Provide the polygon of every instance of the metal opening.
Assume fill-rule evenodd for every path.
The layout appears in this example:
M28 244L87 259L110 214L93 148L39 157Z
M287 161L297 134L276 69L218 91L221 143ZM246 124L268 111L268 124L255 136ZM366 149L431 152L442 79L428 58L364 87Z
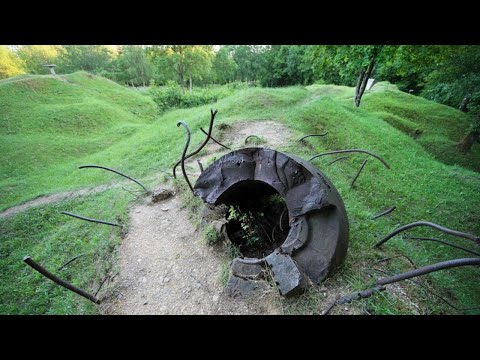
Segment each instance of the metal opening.
M262 258L267 256L280 246L281 246L287 237L290 229L289 222L288 210L284 200L274 188L264 182L256 180L248 180L237 183L222 194L217 203L226 205L228 209L226 216L228 222L226 226L227 233L231 241L235 245L244 257L257 258Z

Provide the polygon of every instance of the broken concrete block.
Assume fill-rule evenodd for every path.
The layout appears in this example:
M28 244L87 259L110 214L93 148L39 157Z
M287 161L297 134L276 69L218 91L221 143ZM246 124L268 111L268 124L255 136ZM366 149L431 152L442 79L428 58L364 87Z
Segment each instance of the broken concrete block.
M232 274L238 277L245 279L252 279L257 280L263 278L264 268L261 264L255 263L250 263L242 261L243 260L239 258L235 258L231 264L231 268Z
M303 291L308 283L307 279L294 261L289 255L282 254L276 250L265 259L272 271L274 276L274 279L278 285L281 295L288 296L293 295L301 291Z

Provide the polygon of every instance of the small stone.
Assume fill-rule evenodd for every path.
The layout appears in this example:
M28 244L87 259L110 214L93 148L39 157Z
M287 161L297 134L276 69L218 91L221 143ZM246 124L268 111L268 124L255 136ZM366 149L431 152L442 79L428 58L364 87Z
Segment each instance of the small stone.
M169 276L168 278L167 276L165 279L164 277L163 283L168 283L170 280Z
M146 283L147 281L146 277L142 277L141 281L142 283Z
M166 208L163 208L160 210L164 211L168 211L170 209Z
M157 202L170 198L170 197L174 196L174 195L173 191L167 189L157 188L159 189L155 189L152 193L152 202L156 203Z
M143 260L140 258L136 261L141 262Z
M143 305L147 305L148 303L148 301L147 301L143 303Z
M141 212L140 208L139 210L136 210L135 213L140 213Z
M212 299L214 301L212 302L217 302L219 300L219 296L218 295L214 295Z
M344 310L347 311L348 311L348 307L345 307Z

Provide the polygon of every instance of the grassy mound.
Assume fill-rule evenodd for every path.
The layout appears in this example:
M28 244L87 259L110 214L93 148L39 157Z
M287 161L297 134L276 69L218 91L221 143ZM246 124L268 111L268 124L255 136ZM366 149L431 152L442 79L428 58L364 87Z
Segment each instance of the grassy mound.
M405 254L419 267L438 261L469 255L457 250L433 243L419 243L395 237L379 250L370 249L373 244L396 227L418 220L428 220L455 229L480 235L479 194L479 144L475 145L468 157L455 152L454 145L463 135L468 118L456 110L402 92L384 84L366 93L359 109L353 107L353 89L328 85L274 89L252 88L238 91L214 104L218 111L216 126L242 120L271 119L287 125L298 135L328 131L328 136L307 139L308 146L293 141L280 149L307 159L319 152L349 148L367 149L385 158L392 168L388 170L378 161L371 157L352 190L350 184L364 158L364 154L350 155L350 159L326 166L334 157L323 157L313 161L333 181L345 202L351 226L349 251L345 264L329 281L352 291L364 289L377 277L384 275L371 270L379 259ZM180 156L185 140L184 129L175 127L178 120L187 121L192 131L192 148L204 138L199 128L208 126L210 106L170 111L155 117L155 106L148 96L138 94L104 79L83 73L75 73L58 79L47 76L22 77L0 83L1 148L2 152L0 189L2 196L0 208L4 209L43 194L119 181L115 175L95 170L76 170L76 166L89 163L105 165L124 171L152 187L159 184L159 169L168 169ZM58 288L27 268L20 259L26 254L53 270L73 256L83 252L91 253L65 270L65 278L94 293L110 264L114 264L115 250L121 235L118 229L92 225L59 214L61 209L107 220L126 220L128 203L133 199L132 195L116 188L101 193L27 211L12 218L0 219L0 313L94 313L96 309L85 300ZM422 288L404 283L410 298L390 290L359 303L372 314L412 314L421 308L423 313L452 313L452 309ZM477 282L479 271L475 267L450 270L425 277L425 284L459 307L479 306L480 298ZM305 313L318 312L321 294L314 289L309 295L286 303L290 312ZM411 234L438 237L471 247L467 240L451 239L429 228L411 230ZM395 272L409 269L412 265L399 258L385 263L384 271ZM370 216L394 205L398 206L396 212L372 221Z

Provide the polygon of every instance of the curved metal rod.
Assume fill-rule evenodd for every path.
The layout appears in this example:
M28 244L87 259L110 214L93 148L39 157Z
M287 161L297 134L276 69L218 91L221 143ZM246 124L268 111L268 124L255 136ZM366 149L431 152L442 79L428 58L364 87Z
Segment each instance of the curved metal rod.
M122 227L124 226L119 224L104 221L90 218L85 217L72 213L64 211L61 212L61 213L69 216L74 217L79 219L97 223L99 223L113 226Z
M211 136L210 135L210 139L219 145L229 150L231 150L231 148L221 143ZM202 128L199 129L204 133L204 134L208 136L208 133Z
M209 129L207 136L203 142L196 150L189 154L184 157L185 160L195 155L203 149L203 148L208 142L211 137L215 115L217 114L217 110L213 111L213 109L211 109L211 118L210 122ZM174 166L173 169L173 175L175 179L176 177L176 168L180 165L181 161L180 159ZM177 122L177 126L179 126L178 124Z
M79 258L87 254L88 253L83 253L81 254L76 256L72 258L65 263L60 267L56 270L60 271L61 270L74 261Z
M388 214L392 212L396 209L396 206L394 206L380 213L373 216L372 219L373 220Z
M332 161L325 166L328 166L338 161L343 160L349 158L349 156L344 156L340 157Z
M408 237L408 239L417 240L429 241L436 242L449 246L459 249L474 255L479 256L480 256L480 253L468 249L439 239L434 238L422 237Z
M202 163L201 164L200 160L197 160L198 165L200 169L200 172L203 173L204 171L204 169Z
M101 301L94 296L90 294L59 278L47 270L30 258L30 256L25 256L23 259L24 262L44 276L61 286L72 291L81 296L99 305Z
M444 227L437 224L425 221L420 221L405 225L395 230L389 234L384 238L375 244L373 247L377 248L384 243L394 236L401 232L417 226L428 226L451 235L465 238L474 241L478 244L480 244L480 237L470 234L461 232Z
M134 182L141 186L147 193L148 191L148 190L142 183L135 179L125 174L113 169L107 167L95 165L83 165L85 166L80 166L79 169L88 168L97 168L113 172L128 179L129 179Z
M385 278L381 278L376 281L376 285L385 285L397 282L419 276L424 275L429 273L454 267L474 265L476 266L480 265L480 258L461 258L459 259L450 260L423 267L409 271L389 277Z
M316 155L309 159L309 161L311 161L316 158L323 156L332 154L345 153L349 153L356 152L365 153L376 158L382 162L387 169L390 169L390 165L382 158L381 157L366 150L360 149L346 149L344 150L340 150L327 152Z
M180 162L181 162L181 167L183 175L192 193L194 192L193 188L189 180L185 170L185 157L187 150L189 146L191 134L187 124L180 120L177 124L177 128L181 125L186 129L187 139L182 155ZM209 137L207 135L207 142Z
M353 188L355 182L360 175L362 171L368 160L369 159L365 159L362 164L354 179L353 179L351 184L351 188Z
M299 139L299 141L301 141L305 139L305 138L312 137L318 137L325 136L329 133L327 132L326 132L322 134L309 134Z
M250 135L246 137L245 140L245 144L247 144L248 139L252 137L256 137L257 138L261 141L262 140L259 136L255 135Z

